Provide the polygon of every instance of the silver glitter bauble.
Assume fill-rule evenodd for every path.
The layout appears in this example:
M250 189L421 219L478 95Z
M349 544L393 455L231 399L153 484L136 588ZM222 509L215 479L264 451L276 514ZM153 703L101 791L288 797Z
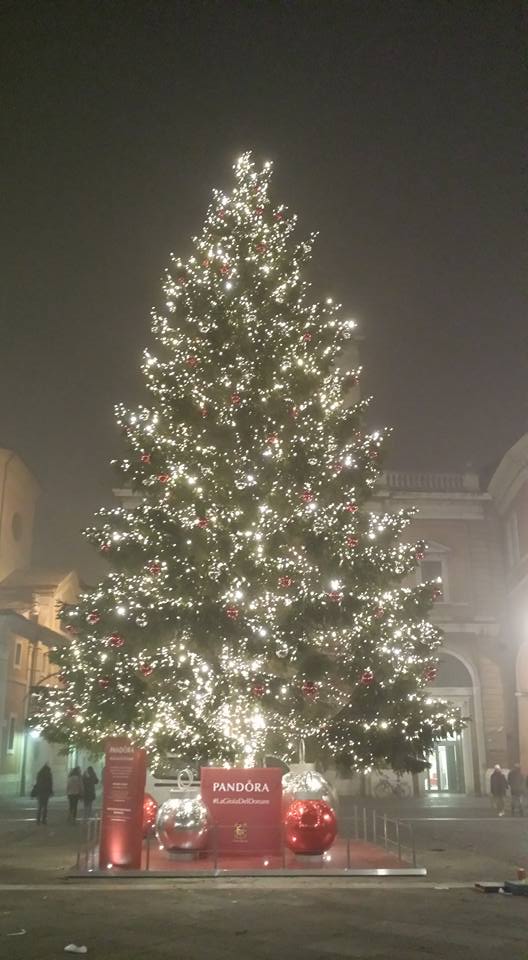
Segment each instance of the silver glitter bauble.
M332 789L323 776L314 770L305 770L305 771L285 774L282 779L283 795L283 805L288 806L295 800L322 800L327 803L335 810L336 806L336 798Z
M204 850L207 845L210 827L210 820L208 811L200 796L192 798L175 798L165 801L159 809L156 820L156 834L161 845L169 852Z

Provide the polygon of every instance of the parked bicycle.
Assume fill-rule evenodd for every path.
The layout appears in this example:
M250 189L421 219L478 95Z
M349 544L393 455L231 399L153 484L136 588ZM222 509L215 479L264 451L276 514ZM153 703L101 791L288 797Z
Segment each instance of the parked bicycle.
M404 798L410 796L410 789L408 784L400 775L396 775L396 778L392 778L385 774L381 774L379 779L374 788L374 793L376 797L385 798L392 796L399 798Z

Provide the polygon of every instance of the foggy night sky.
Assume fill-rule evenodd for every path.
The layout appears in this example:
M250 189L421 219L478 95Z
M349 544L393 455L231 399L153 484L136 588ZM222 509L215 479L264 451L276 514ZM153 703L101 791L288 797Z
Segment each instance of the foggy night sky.
M368 425L395 427L388 463L401 467L448 470L491 465L528 428L526 303L522 286L522 36L520 3L347 0L246 0L11 2L3 0L0 17L2 173L0 343L0 445L19 451L42 485L36 563L77 568L91 578L99 560L78 533L99 506L110 501L116 479L107 461L124 451L113 417L113 403L141 401L140 354L150 341L149 309L160 300L160 277L172 251L186 258L191 235L200 231L212 187L231 187L231 164L245 148L275 162L272 197L299 214L299 235L320 230L310 274L317 293L336 297L361 324L364 392L375 394Z

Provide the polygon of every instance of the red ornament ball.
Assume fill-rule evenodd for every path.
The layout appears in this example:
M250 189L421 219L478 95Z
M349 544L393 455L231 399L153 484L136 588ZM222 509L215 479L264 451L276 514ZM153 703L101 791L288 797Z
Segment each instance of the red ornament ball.
M374 673L369 669L365 669L361 675L360 682L363 686L370 686L374 681Z
M110 552L112 545L110 542L107 542L102 544L100 548L100 552L105 553L106 553Z
M271 433L266 439L266 443L270 445L276 444L278 442L279 438L277 433Z
M267 247L266 243L261 242L261 243L256 244L255 248L256 252L260 253L264 253L266 251Z
M425 553L421 550L420 550L415 553L415 557L417 561L421 561L425 559Z
M278 211L274 213L274 219L277 221L281 221L284 219L284 215L282 212Z
M199 409L200 415L204 418L208 416L208 407L204 405L205 406L200 407Z
M260 216L261 215L262 215L264 211L264 207L260 206L259 206L255 208L255 213Z
M438 588L435 588L432 595L432 599L435 601L441 599L443 596L443 592L441 588L437 587Z
M239 615L239 609L235 606L230 606L226 608L226 614L228 618L234 620L238 619Z
M182 275L177 278L177 282L180 286L181 285L185 284L186 280L186 276Z
M198 527L201 528L205 528L209 525L209 520L205 517L200 517L197 522Z
M125 641L124 637L120 634L116 632L112 633L108 639L108 645L115 648L119 648L124 645Z
M433 682L437 677L438 671L436 666L433 665L426 668L424 672L424 677L427 682Z
M294 406L293 408L292 406L290 413L293 419L296 419L299 415L299 411L298 407Z
M161 571L162 567L160 563L158 562L154 562L149 565L148 569L151 574L155 576L157 576Z
M230 271L230 266L227 264L223 264L220 269L221 274L223 275L227 275Z
M103 689L107 689L110 685L110 678L107 676L103 676L98 679L98 683L101 688Z
M147 837L153 830L155 825L159 805L152 795L148 793L144 793L143 810L143 822L142 820L143 837Z
M294 580L290 577L286 575L287 576L281 576L278 581L278 585L282 588L290 588L294 584Z
M208 268L210 263L208 258L206 258L202 261L202 265L204 268Z
M78 635L80 631L78 627L72 624L66 624L64 628L65 631L73 635Z
M314 499L314 495L309 491L304 491L301 495L301 499L302 499L304 503L309 503L313 501Z
M241 395L237 393L233 393L230 398L233 405L237 405L240 404L241 400Z
M217 214L220 219L224 219L226 214L226 211L222 208L220 209L219 209Z
M357 537L353 536L349 536L346 542L348 547L355 548L359 545L359 540Z
M263 684L257 683L252 686L252 693L254 697L261 698L265 693L265 688Z
M342 597L342 594L338 591L332 591L328 593L328 596L330 600L337 603L341 601Z
M158 477L158 481L163 484L167 483L170 479L170 475L166 473L161 473Z
M303 855L320 855L330 848L335 839L337 832L337 820L334 810L323 800L295 800L287 809L284 821L286 843L290 850L296 854Z
M190 356L188 357L187 357L185 362L187 366L193 368L197 366L199 362L198 357L194 356Z
M144 464L150 464L151 460L151 454L147 452L143 452L140 457L141 462Z
M345 507L346 512L354 513L358 511L358 507L356 503L354 502L349 502Z
M368 452L368 455L370 459L377 459L379 455L379 451L377 447L371 447Z
M140 665L140 671L144 677L148 677L153 673L154 669L153 665L146 663L144 663Z
M101 614L96 609L88 614L86 619L89 624L97 624L101 619Z
M375 619L380 619L383 617L384 613L384 608L380 607L376 607L373 611L373 615Z
M310 699L316 699L318 691L317 684L312 681L307 680L303 682L301 689L304 696Z
M307 331L303 334L303 338L304 342L309 342L312 340L313 336L312 332Z

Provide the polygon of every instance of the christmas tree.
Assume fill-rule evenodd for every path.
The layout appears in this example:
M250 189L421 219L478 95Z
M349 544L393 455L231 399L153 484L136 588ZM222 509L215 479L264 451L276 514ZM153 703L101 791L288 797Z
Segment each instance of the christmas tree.
M457 728L459 722L447 703L434 700L427 694L441 637L426 617L439 584L409 585L424 546L401 542L411 513L381 514L372 500L386 434L365 432L362 423L366 401L350 399L361 370L347 367L346 356L356 326L332 300L309 302L309 284L300 276L313 242L294 240L296 218L268 198L271 163L258 170L247 153L235 165L236 184L230 195L217 191L189 260L173 258L163 284L164 308L152 314L156 352L145 352L143 370L152 402L133 411L118 406L117 415L128 450L117 466L122 484L137 494L137 504L101 511L99 525L86 533L108 559L111 570L99 585L62 613L72 641L56 654L60 682L39 697L33 719L49 739L98 749L107 735L128 735L155 759L171 753L186 761L205 756L212 761L252 765L268 753L292 757L303 739L318 753L359 770L378 765L420 770L434 740Z

